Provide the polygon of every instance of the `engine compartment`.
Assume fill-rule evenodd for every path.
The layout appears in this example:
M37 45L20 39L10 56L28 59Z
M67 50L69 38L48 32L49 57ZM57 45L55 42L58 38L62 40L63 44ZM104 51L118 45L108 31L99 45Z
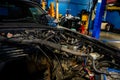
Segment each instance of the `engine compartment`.
M18 28L14 29L1 29L0 32L0 61L1 63L5 62L6 64L15 60L17 64L17 59L19 59L23 61L26 66L27 73L29 74L27 79L25 77L24 80L118 80L120 79L120 71L119 73L120 67L120 61L119 63L120 57L120 50L117 49L111 46L109 46L97 40L87 36L85 36L76 32L70 31L72 30L65 29L59 28L61 29L53 28L41 28L29 29L31 28L25 29L21 29ZM19 80L19 78L16 79L12 78L12 80ZM2 74L2 70L0 73ZM1 80L5 80L7 79L3 79ZM110 71L108 70L113 69Z

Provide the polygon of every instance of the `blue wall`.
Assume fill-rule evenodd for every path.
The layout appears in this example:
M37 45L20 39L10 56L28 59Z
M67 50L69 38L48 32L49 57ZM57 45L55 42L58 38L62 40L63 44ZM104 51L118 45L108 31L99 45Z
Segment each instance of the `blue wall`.
M107 21L113 24L115 28L116 29L120 29L120 13L117 11L107 11L106 21Z
M66 10L69 9L71 10L69 11L71 15L72 14L74 16L75 16L79 13L81 13L79 12L83 9L87 9L85 10L90 11L90 9L92 5L92 0L59 0L59 13L65 15L66 14ZM49 6L51 2L55 2L55 0L48 0L48 6Z

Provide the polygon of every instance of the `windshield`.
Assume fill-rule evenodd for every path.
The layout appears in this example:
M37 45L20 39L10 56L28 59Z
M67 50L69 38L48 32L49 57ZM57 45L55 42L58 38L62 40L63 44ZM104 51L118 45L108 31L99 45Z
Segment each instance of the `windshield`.
M9 0L5 1L7 0L0 2L0 22L35 22L36 18L36 15L38 17L40 15L45 14L45 10L44 12L38 5L28 2L22 1Z

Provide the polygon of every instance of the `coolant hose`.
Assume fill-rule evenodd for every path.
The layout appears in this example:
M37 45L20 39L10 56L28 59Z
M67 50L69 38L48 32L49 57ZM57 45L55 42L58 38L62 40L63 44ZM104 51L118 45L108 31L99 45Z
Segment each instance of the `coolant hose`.
M107 72L103 72L97 69L96 67L94 58L90 55L87 56L91 58L89 59L92 59L92 64L93 68L97 73L104 74L109 74Z

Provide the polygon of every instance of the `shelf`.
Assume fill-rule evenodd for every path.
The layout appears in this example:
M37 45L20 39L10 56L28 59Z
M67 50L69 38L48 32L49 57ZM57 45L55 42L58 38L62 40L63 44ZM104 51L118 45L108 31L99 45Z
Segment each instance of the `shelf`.
M114 6L106 6L106 9L109 10L120 10L120 7Z

